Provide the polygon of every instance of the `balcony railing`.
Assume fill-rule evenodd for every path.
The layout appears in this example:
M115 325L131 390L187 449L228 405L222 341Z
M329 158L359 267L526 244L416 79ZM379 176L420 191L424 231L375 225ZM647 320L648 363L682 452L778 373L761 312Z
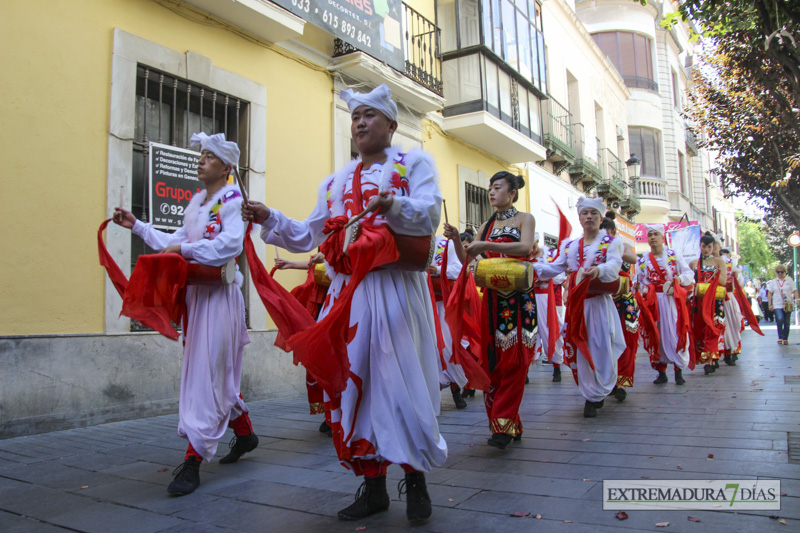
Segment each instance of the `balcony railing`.
M405 70L405 76L442 97L443 95L441 64L439 48L440 38L440 29L432 22L403 2L402 7L402 27L404 42ZM333 56L337 57L358 51L356 47L337 38L334 41L334 51Z
M667 202L669 202L666 181L656 178L641 177L639 181L639 195L641 200L657 200Z
M574 186L578 183L590 181L597 182L603 178L602 164L600 164L599 139L594 136L586 136L585 127L582 123L575 123L574 128L576 162L568 168ZM585 185L585 190L589 190L595 184L590 182L589 186Z
M598 182L597 186L598 194L605 198L620 199L624 199L627 186L624 177L624 173L622 169L623 163L609 148L600 149L601 168L603 171L603 176Z
M699 153L695 134L689 126L685 126L685 137L687 152L691 152L695 157Z
M658 92L659 88L658 83L654 80L647 78L643 77L629 76L623 76L623 80L627 87L643 89Z
M551 97L543 103L546 109L546 118L544 128L544 137L545 147L561 159L572 162L575 157L575 145L572 121L572 115L568 109Z

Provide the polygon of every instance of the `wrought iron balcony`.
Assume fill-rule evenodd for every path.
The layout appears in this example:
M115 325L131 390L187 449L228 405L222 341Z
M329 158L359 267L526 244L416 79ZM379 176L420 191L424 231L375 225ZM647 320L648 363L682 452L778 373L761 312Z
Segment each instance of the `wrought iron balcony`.
M576 159L575 144L572 120L572 116L569 110L553 98L551 97L543 102L545 109L544 134L543 136L544 144L547 150L547 158L554 162L554 174L559 174L564 167L574 164Z
M404 2L402 2L402 27L404 42L405 70L402 74L438 95L443 97L443 88L439 47L440 37L440 29L432 22ZM357 48L335 37L333 57L339 57L351 53L359 51Z
M586 191L590 190L599 181L603 178L600 149L599 148L600 143L598 138L593 136L586 137L584 124L576 123L574 129L576 160L574 164L570 165L567 169L570 175L573 187L582 182Z
M694 156L699 154L696 137L692 129L687 125L685 128L685 137L687 152Z
M609 200L620 200L624 198L627 185L624 179L624 174L623 169L624 163L608 148L600 149L601 169L604 175L597 181L596 187L599 196Z

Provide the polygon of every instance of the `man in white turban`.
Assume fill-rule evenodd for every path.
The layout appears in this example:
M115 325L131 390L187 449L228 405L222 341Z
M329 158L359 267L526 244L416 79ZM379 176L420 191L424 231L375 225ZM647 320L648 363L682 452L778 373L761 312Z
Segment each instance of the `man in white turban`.
M439 364L433 309L425 272L386 269L369 271L353 292L349 321L352 338L347 346L350 374L345 391L325 396L326 415L332 428L334 443L341 463L357 475L366 477L353 504L337 513L341 520L357 520L388 509L390 501L386 488L386 473L389 463L401 464L405 472L406 516L412 523L424 521L432 514L424 473L445 462L448 448L439 430L437 418L440 409ZM243 217L262 225L261 237L267 242L297 253L312 251L326 239L326 222L354 216L366 208L379 211L374 224L387 224L395 234L431 237L439 226L441 198L432 158L418 149L406 153L390 143L397 126L397 107L387 86L383 85L366 94L345 90L340 93L351 111L351 133L360 156L321 182L316 207L306 220L298 221L252 200L243 210ZM318 322L330 314L351 278L332 251L325 254L332 280Z
M189 441L184 460L168 489L170 494L183 495L193 491L200 485L199 468L203 461L210 461L215 455L218 442L230 426L235 434L230 453L219 461L224 464L236 462L242 455L253 450L259 444L248 415L248 409L240 395L241 368L244 348L250 341L245 322L245 309L241 287L243 278L237 267L234 283L226 285L187 285L186 290L186 323L180 389L178 433ZM139 221L130 212L119 207L115 210L114 221L121 226L131 229L150 247L163 253L177 253L188 261L218 268L231 262L242 253L245 227L239 214L242 197L238 185L227 185L227 179L239 158L239 148L221 133L210 136L200 133L192 135L192 143L200 146L202 150L196 173L206 189L192 196L186 209L182 228L171 234L153 228L151 224Z
M536 262L533 266L540 280L551 279L567 270L571 272L569 283L569 293L566 318L565 361L573 371L573 375L585 400L584 417L596 417L598 408L603 407L605 398L617 383L617 362L626 345L616 307L611 294L607 293L581 295L584 284L579 286L581 279L588 277L606 284L618 280L624 247L622 240L616 239L600 228L606 206L602 199L581 197L577 203L579 221L584 231L583 237L565 242L557 259L551 263ZM583 321L585 326L585 337L581 334L578 321Z
M649 353L652 367L659 372L654 384L663 384L668 382L666 371L668 364L673 364L676 385L683 385L685 381L681 371L690 365L691 349L690 340L691 326L686 315L680 323L684 329L679 332L679 311L684 313L685 299L676 302L674 285L689 286L694 282L694 274L683 257L664 245L665 229L664 224L645 224L647 231L647 238L651 252L638 259L636 280L659 333L659 342L655 343L647 334L648 328L640 328L645 347Z

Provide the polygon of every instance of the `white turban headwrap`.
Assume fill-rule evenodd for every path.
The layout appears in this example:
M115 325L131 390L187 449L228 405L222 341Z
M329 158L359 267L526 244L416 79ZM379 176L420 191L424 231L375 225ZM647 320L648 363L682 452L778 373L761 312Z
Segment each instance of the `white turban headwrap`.
M663 224L645 224L648 233L651 231L656 231L664 235L665 231L665 225Z
M720 234L714 234L713 236L716 243L722 244L723 238L724 237Z
M226 164L238 167L240 152L238 145L234 142L226 140L224 133L219 133L209 136L203 132L199 132L192 135L190 142L191 146L200 146L202 150L207 150L211 152Z
M340 96L347 104L351 114L360 106L365 105L375 108L385 115L391 121L396 121L398 115L397 104L392 100L390 88L386 84L382 84L368 93L361 93L348 89L342 90Z
M577 210L579 215L583 210L588 209L594 209L598 211L602 216L606 207L604 201L600 198L595 198L579 197L577 203Z

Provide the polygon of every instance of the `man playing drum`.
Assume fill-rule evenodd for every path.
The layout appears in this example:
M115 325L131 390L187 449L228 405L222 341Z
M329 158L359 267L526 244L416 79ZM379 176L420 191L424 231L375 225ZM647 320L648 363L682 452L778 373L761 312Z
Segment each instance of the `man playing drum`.
M557 259L551 263L534 263L534 268L540 280L550 279L569 269L571 273L567 306L565 346L566 345L565 361L573 371L573 375L585 400L584 417L595 417L605 398L617 383L617 361L626 346L617 311L611 293L588 294L584 299L579 289L580 281L585 277L608 284L618 281L622 263L623 245L621 240L613 238L600 228L605 206L602 200L580 197L577 203L580 223L584 230L584 237L565 242ZM584 321L585 330L580 338L570 334L581 326L577 321Z
M230 453L221 459L220 463L232 463L257 446L258 442L248 415L248 409L240 395L241 368L244 348L250 341L245 322L245 309L241 286L243 279L237 268L234 283L226 285L188 285L186 291L186 313L180 393L178 433L189 441L184 463L175 472L175 478L167 489L170 494L181 495L191 493L200 485L199 468L203 460L210 461L216 452L218 442L230 425L235 433ZM192 145L200 145L202 150L197 172L205 189L193 196L185 212L183 227L171 234L154 229L152 225L139 221L130 212L118 207L114 214L114 222L140 236L148 246L163 253L176 253L193 262L216 267L227 264L242 252L245 227L239 214L242 197L238 186L226 184L228 177L238 162L240 151L235 142L226 141L223 133L209 136L202 132L191 136Z
M340 520L357 520L388 509L390 502L386 487L386 473L389 463L401 464L405 472L406 514L411 522L424 521L432 513L423 473L446 462L447 446L439 431L437 417L440 407L438 350L432 303L424 271L378 269L368 272L352 293L346 288L351 278L333 249L325 257L332 278L327 300L317 320L324 321L341 294L353 294L349 315L350 338L346 348L350 371L345 390L333 396L325 395L326 410L330 418L336 450L343 465L365 479L353 504L338 512ZM252 201L243 207L242 216L262 225L262 239L295 253L309 252L327 238L323 229L341 216L352 217L366 208L380 211L373 224L386 225L397 235L432 236L439 224L441 199L432 158L418 149L406 153L390 143L397 128L397 107L386 84L365 94L343 89L341 96L351 111L351 134L361 156L321 182L316 207L308 218L299 222L274 209Z

